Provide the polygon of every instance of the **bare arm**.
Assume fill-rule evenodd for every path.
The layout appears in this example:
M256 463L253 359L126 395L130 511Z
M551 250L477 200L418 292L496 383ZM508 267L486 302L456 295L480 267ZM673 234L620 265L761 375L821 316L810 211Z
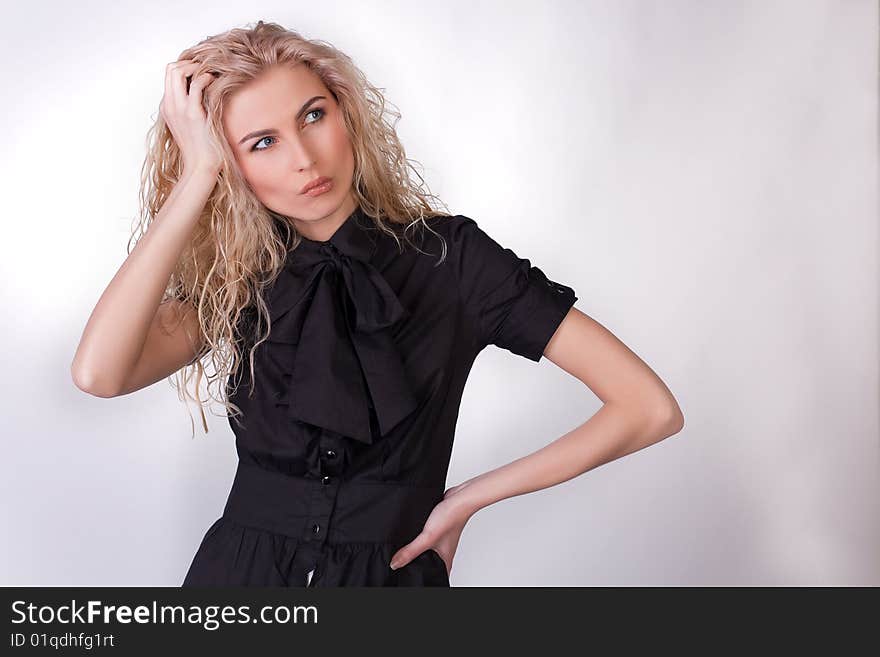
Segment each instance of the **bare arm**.
M87 323L71 366L72 379L81 390L100 397L111 397L141 388L169 375L192 360L202 345L194 310L180 302L160 303L174 267L216 182L217 171L200 167L181 178L144 235L137 243L100 298ZM185 321L177 322L184 315Z
M214 78L210 73L195 74L201 64L192 60L179 60L166 65L164 95L160 107L161 114L183 159L183 173L147 230L120 268L100 298L86 325L71 366L72 379L81 390L100 397L111 397L137 390L170 375L194 359L204 344L195 310L184 302L175 300L160 304L174 268L216 183L223 160L209 134L203 92Z
M545 348L544 355L558 366L579 379L604 402L600 410L578 427L536 451L488 472L481 474L447 490L443 501L434 508L421 533L408 544L400 548L392 557L393 568L401 567L432 546L450 569L464 525L477 511L501 500L546 488L568 480L599 466L646 447L680 431L684 425L684 417L674 397L662 380L640 358L603 326L577 309L572 308Z
M544 355L558 366L579 379L605 403L589 420L541 449L490 472L479 475L457 487L455 499L471 513L500 500L549 487L651 445L681 431L684 425L683 413L669 389L650 367L601 324L574 308L568 314L545 349Z

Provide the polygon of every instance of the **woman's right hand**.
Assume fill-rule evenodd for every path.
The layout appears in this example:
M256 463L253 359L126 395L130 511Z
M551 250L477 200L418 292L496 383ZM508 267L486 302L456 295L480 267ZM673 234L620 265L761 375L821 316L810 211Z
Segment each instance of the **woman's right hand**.
M165 93L160 104L160 114L171 132L174 140L181 152L185 171L200 169L219 172L222 164L222 157L209 132L207 116L202 104L202 91L216 78L210 73L204 73L191 80L188 94L186 79L199 67L200 63L192 60L180 60L168 64L166 68L165 85Z

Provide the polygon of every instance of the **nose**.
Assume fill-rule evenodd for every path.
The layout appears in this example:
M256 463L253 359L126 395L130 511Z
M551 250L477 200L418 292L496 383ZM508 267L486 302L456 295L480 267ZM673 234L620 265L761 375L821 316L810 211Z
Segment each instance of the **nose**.
M308 147L300 139L294 138L288 142L290 145L289 154L292 164L292 168L296 171L301 173L308 170L316 164L315 158Z

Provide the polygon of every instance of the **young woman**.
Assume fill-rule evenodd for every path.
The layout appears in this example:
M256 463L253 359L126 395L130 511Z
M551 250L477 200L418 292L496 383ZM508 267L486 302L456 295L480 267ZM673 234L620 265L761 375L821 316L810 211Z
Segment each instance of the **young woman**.
M489 237L473 219L433 209L422 186L411 182L403 147L385 116L385 101L347 56L327 44L261 21L251 29L236 29L200 42L167 67L165 89L143 180L140 235L91 315L72 365L73 380L85 391L105 398L130 393L179 372L183 389L195 371L195 397L207 432L198 387L205 372L202 357L211 357L222 394L240 461L222 516L209 527L186 574L183 585L342 586L449 586L449 573L462 530L473 513L499 500L552 486L674 434L683 427L683 416L670 391L648 366L602 326L573 307L576 294ZM461 395L475 356L490 343L536 362L544 356L585 383L605 404L588 422L534 453L444 491Z

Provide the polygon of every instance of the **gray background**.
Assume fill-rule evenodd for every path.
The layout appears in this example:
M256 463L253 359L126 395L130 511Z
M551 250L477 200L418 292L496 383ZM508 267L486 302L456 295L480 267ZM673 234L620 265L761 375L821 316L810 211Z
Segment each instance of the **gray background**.
M83 327L97 299L125 257L147 129L163 94L165 64L202 37L264 18L329 41L352 56L404 115L397 128L409 156L423 165L427 181L453 211L474 217L489 234L579 293L577 307L609 328L664 378L685 412L686 428L674 437L549 489L503 501L474 515L463 533L451 576L452 585L880 585L880 458L878 454L877 5L869 1L365 2L212 2L21 3L4 9L6 78L0 179L4 188L2 287L3 432L0 580L4 585L179 585L204 532L221 512L235 466L233 435L223 415L209 416L211 432L191 440L187 413L167 381L118 399L92 398L74 387L68 370ZM479 356L464 394L448 486L534 451L585 421L601 402L577 380L545 360L538 365L491 346Z

